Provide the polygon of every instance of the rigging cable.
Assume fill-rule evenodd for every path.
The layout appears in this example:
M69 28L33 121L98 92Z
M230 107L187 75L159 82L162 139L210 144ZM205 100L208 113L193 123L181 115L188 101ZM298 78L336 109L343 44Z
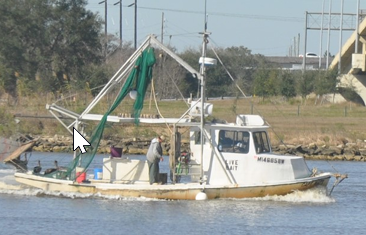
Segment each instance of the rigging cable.
M227 73L231 79L234 83L235 85L243 95L246 99L247 97L240 87L239 86L235 81L234 79L226 67L223 63L220 58L212 46L211 48L212 50L216 56L220 63L223 67L224 69Z
M220 58L212 46L211 48L212 50L216 56L220 63L223 67L231 79L234 83L235 85L243 95L246 98L248 98L239 86L235 81L234 79L226 67L223 63ZM274 129L269 123L266 119L265 121L269 127L271 127L272 130L281 143L287 147L287 146L280 137ZM260 111L255 107L254 107L257 112L262 116ZM277 108L276 105L275 107Z
M165 73L171 80L173 84L177 89L177 90L179 93L182 99L185 103L187 106L188 108L189 106L184 97L179 88L175 82L170 74L169 75L167 71L165 71Z

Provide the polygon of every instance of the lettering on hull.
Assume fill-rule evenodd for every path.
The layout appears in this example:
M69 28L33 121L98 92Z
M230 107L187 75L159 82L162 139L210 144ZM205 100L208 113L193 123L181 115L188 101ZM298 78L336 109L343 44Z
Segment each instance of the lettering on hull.
M260 162L270 163L279 164L284 164L285 160L285 159L274 158L266 157L257 157L257 161Z
M237 171L238 169L238 160L226 160L225 162L226 166L226 170Z

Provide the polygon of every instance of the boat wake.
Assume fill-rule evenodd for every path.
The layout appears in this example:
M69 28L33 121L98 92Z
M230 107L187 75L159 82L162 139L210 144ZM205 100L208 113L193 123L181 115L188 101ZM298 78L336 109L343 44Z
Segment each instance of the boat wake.
M28 194L24 192L24 186L15 181L14 174L15 170L11 168L9 168L5 165L4 164L0 164L0 194Z
M244 199L247 200L268 201L290 202L295 203L334 203L335 199L327 195L327 189L324 187L317 187L303 191L295 191L292 193L286 195L280 196L275 195L273 196L267 196L259 198L248 199Z
M135 201L157 201L160 199L154 199L141 197L137 198L129 198L118 196L110 196L99 194L90 194L69 192L65 193L66 192L58 192L46 191L39 189L29 187L25 187L22 185L15 185L7 184L0 180L0 194L17 195L44 197L70 198L71 199L97 199L112 200Z
M129 201L157 201L160 199L156 199L141 197L124 197L116 195L115 196L107 195L103 195L99 193L93 194L82 193L72 192L61 192L45 191L38 189L30 189L36 192L35 196L44 197L56 197L60 198L81 199L99 199L108 200Z
M141 197L137 198L129 198L118 196L112 196L97 194L89 194L73 192L59 192L45 191L40 189L30 188L26 188L20 185L18 186L7 185L0 181L0 194L19 195L29 196L46 197L68 198L73 199L101 199L105 200L134 201L159 201L159 199L154 199Z

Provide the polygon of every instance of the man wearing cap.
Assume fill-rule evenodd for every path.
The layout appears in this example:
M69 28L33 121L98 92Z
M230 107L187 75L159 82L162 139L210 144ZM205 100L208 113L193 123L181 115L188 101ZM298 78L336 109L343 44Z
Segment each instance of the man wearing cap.
M165 141L165 136L160 136L152 140L147 153L147 159L149 170L149 178L150 184L158 184L159 176L159 161L163 161L162 151L161 142Z

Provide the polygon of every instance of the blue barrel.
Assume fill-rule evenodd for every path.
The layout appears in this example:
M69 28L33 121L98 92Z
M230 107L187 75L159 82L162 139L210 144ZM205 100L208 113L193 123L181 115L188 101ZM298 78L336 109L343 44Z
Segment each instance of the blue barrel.
M97 180L101 180L102 178L102 169L98 168L95 168L94 171L94 179Z

